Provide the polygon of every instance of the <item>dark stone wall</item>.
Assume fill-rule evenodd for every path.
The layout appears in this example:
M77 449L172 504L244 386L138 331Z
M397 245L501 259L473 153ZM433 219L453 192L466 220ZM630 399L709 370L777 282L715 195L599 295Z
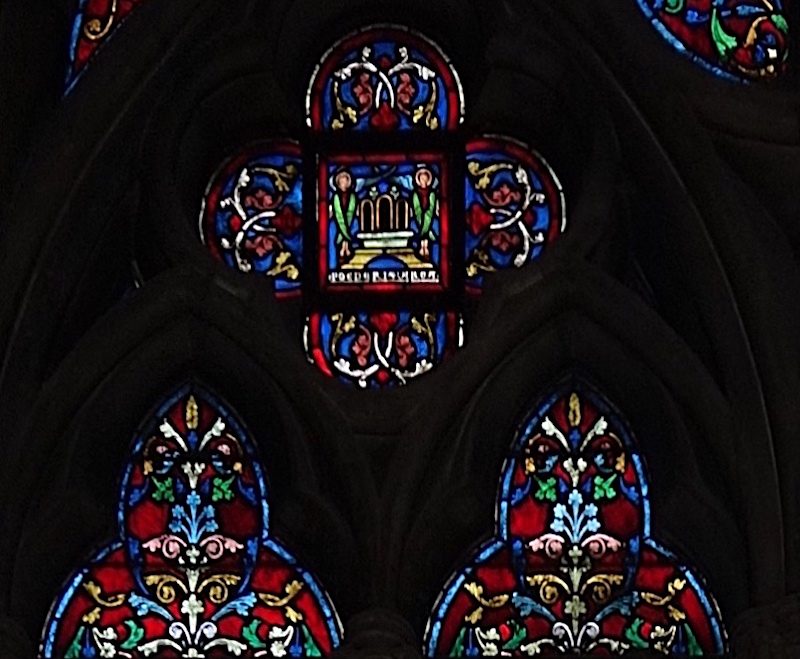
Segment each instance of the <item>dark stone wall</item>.
M0 282L0 655L32 657L48 607L68 572L113 531L118 476L130 438L143 417L170 387L189 376L201 379L230 401L260 443L272 484L275 531L317 573L336 603L348 634L344 655L417 656L427 615L439 590L471 546L492 534L497 475L517 424L547 385L569 371L580 371L602 388L629 419L651 467L655 534L693 560L712 586L740 657L793 657L800 579L798 306L800 279L795 256L800 245L800 91L796 52L794 72L774 84L742 86L719 81L674 54L640 16L633 0L472 2L269 0L148 0L127 20L67 98L60 97L71 17L68 2L5 2L0 11L0 125ZM340 35L371 22L404 23L434 38L451 57L465 86L469 130L508 133L536 147L557 170L567 192L570 229L537 265L493 277L481 301L467 308L468 345L437 371L406 389L375 393L347 390L319 375L304 361L294 309L278 308L267 283L228 271L208 257L195 234L203 188L221 159L248 140L276 136L303 137L305 84L320 54Z

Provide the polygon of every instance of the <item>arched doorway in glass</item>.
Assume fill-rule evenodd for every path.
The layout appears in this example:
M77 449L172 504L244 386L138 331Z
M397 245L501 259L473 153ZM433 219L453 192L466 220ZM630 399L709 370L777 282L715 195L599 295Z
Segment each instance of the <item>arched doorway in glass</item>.
M275 140L249 145L225 161L208 184L201 213L199 234L213 256L235 270L270 278L277 297L302 296L305 315L303 343L308 360L326 374L364 389L405 385L432 369L464 343L461 313L465 295L480 295L486 277L496 270L521 267L535 260L566 228L564 195L558 178L540 154L512 138L496 135L464 136L465 101L459 77L450 61L431 40L399 26L371 26L344 38L325 53L310 79L306 112L309 131L300 142Z

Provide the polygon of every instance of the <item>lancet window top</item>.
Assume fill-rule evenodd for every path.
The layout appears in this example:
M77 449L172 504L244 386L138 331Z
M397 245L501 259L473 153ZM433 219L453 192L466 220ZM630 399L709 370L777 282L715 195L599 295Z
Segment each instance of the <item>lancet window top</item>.
M309 127L316 131L356 130L360 131L415 130L455 130L464 119L463 91L457 73L441 50L428 39L403 27L393 26L371 26L342 39L325 54L312 77L307 96L307 120Z
M66 79L66 94L70 91L87 64L97 51L111 36L122 23L127 16L144 0L79 0L70 42L69 63Z
M71 577L52 606L43 633L39 656L45 659L169 657L317 657L328 654L340 644L340 626L332 604L318 583L270 534L267 483L252 442L230 409L199 385L186 385L164 402L136 438L122 478L118 514L119 537L101 549Z
M497 505L497 535L477 549L463 568L451 577L434 608L426 631L425 650L428 656L504 655L515 656L582 653L604 655L649 650L667 654L722 654L726 649L726 637L715 601L695 572L651 537L647 479L643 458L621 416L602 395L580 380L570 379L553 390L523 425L502 470Z
M786 71L789 45L789 29L782 0L637 0L642 11L656 29L677 51L690 58L697 64L723 78L739 80L755 80L775 77Z

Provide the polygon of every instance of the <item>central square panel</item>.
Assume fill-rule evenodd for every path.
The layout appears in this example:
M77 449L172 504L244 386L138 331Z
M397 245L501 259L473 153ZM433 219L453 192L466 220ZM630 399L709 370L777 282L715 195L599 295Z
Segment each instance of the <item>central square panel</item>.
M386 291L443 292L450 287L449 250L449 173L444 155L426 152L365 154L319 155L317 175L318 194L319 284L321 291Z

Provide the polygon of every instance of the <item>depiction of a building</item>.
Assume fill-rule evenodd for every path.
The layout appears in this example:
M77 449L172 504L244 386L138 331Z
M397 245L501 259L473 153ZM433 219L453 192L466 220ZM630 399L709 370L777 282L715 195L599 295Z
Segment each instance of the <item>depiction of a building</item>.
M135 430L165 395L187 380L201 382L233 406L257 444L270 484L270 530L323 582L344 624L343 655L420 656L427 618L446 581L476 544L494 536L497 481L517 427L552 383L576 372L602 390L631 424L647 460L655 537L692 560L718 601L737 657L788 657L799 642L793 619L800 610L799 416L800 230L797 54L790 51L784 76L750 84L724 79L673 50L634 0L579 2L380 2L141 0L113 31L67 94L63 95L73 17L64 3L8 1L0 9L2 111L0 265L0 428L0 654L9 659L34 657L48 608L71 571L116 534L118 477ZM518 138L546 157L564 186L568 228L536 263L488 278L482 297L459 298L467 329L466 347L407 387L376 393L343 386L305 363L298 301L278 302L268 281L231 269L212 259L198 237L197 220L205 186L220 163L243 145L262 139L306 139L305 95L309 79L326 48L356 28L384 22L409 27L433 39L454 62L469 102L463 130ZM357 208L357 233L394 234L405 243L366 249L407 249L414 209L406 199L381 196ZM353 151L390 148L370 133L353 142ZM723 47L729 71L742 65L741 48ZM412 135L403 146L416 155L431 147ZM784 11L790 31L799 26L796 3ZM507 237L498 235L494 249L515 249ZM403 351L403 337L392 335L392 349ZM251 250L271 248L266 237Z

